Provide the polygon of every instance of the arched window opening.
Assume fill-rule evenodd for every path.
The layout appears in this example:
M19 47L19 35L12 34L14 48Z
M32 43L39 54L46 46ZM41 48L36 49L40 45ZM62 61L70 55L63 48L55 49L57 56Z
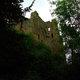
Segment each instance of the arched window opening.
M52 39L53 37L53 32L51 35Z

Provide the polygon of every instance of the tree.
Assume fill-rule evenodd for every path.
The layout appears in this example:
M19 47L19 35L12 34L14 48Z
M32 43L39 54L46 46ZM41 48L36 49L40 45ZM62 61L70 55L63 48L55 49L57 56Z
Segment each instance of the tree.
M65 43L64 47L65 49L65 53L67 53L71 54L70 61L68 61L72 64L69 65L67 75L66 80L71 80L75 79L80 80L80 77L78 73L79 73L80 69L80 1L78 0L59 0L53 3L57 4L56 5L56 8L54 12L52 13L56 14L59 25L62 35L63 42Z
M4 23L10 24L20 21L20 19L22 15L22 11L21 4L20 3L24 1L22 0L0 0L0 23L6 22Z
M77 49L80 49L80 42L79 44L80 36L80 23L79 25L80 21L80 10L79 12L80 8L79 7L80 1L72 0L59 0L55 2L53 3L55 3L57 8L56 8L54 12L57 16L59 24L61 29L63 42L65 42L65 49L66 53L69 52L70 54L69 49L70 49L72 54L75 53L80 53L76 51L80 51ZM76 47L75 45L76 43Z
M25 0L0 0L0 23L4 23L5 22L7 24L12 24L22 21L22 20L24 17L23 13L24 13L31 10L31 8L33 5L35 1L36 0L34 0L30 6L24 9L22 9L22 5L20 4Z

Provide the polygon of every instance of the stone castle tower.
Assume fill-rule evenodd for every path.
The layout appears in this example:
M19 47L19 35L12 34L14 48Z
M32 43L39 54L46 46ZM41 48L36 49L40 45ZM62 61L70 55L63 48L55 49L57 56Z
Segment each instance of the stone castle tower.
M49 22L48 20L48 22L44 22L39 16L37 12L35 11L36 12L32 12L31 17L29 20L24 20L23 22L23 26L22 24L23 28L23 31L26 33L32 33L34 35L35 39L40 41L49 46L54 53L63 53L63 50L61 49L62 47L62 43L58 42L60 41L59 32L57 27L53 25L53 22ZM18 24L17 26L19 30L21 24Z

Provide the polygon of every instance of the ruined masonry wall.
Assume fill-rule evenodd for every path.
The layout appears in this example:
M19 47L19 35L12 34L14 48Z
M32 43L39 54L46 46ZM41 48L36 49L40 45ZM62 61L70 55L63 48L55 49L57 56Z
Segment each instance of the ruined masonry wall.
M31 18L29 20L25 20L23 21L23 25L22 25L23 27L23 31L26 33L32 33L37 41L38 40L39 40L45 44L49 46L54 53L63 53L63 50L61 49L62 47L62 43L59 42L60 38L59 36L57 27L56 27L51 23L53 22L45 22L41 19L36 11L31 14ZM19 29L21 25L20 22L17 26L18 30Z

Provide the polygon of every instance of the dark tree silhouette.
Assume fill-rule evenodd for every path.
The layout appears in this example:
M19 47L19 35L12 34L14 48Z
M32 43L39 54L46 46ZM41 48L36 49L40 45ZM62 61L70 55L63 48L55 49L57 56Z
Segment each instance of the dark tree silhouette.
M27 6L24 10L24 12L30 11L29 12L33 9L31 9L33 5L36 0L33 0L32 4L28 7Z
M0 23L4 23L5 22L7 24L12 24L16 22L20 21L20 19L22 15L23 11L22 13L21 4L22 1L23 3L23 0L0 0Z

